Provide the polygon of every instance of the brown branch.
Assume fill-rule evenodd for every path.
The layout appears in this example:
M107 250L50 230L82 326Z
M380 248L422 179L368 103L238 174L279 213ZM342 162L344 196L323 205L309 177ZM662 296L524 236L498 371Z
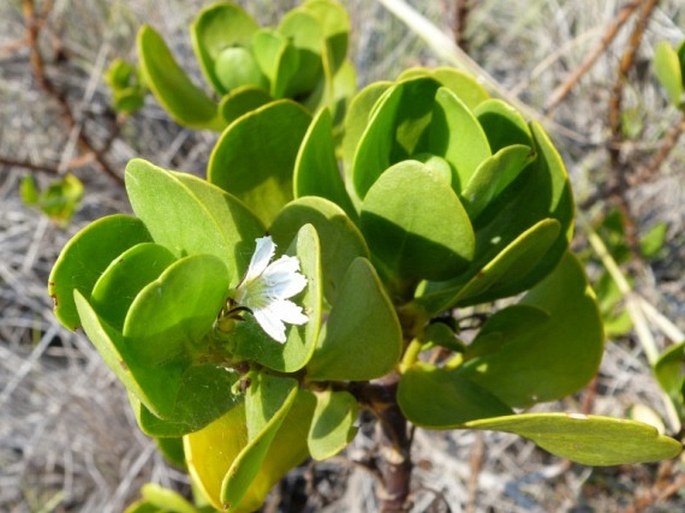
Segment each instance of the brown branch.
M478 479L482 469L484 452L485 447L483 434L480 432L475 432L476 439L471 453L469 462L470 468L470 473L467 485L467 499L464 511L467 513L475 513L477 504Z
M598 59L607 49L613 41L622 27L627 21L640 4L642 0L633 0L621 8L615 21L608 26L598 45L589 53L579 67L560 85L552 92L550 99L545 107L545 113L549 114L552 111L565 99L575 85L592 67Z
M455 12L453 22L453 29L455 42L464 52L468 53L469 49L469 42L466 36L466 31L468 18L471 8L471 4L472 0L455 0Z
M19 167L27 169L36 172L41 172L53 175L59 176L60 173L57 167L41 164L35 164L25 160L18 160L0 156L0 166Z
M622 513L637 513L655 504L666 500L677 493L685 487L685 474L680 474L678 478L669 485L664 488L660 488L658 485L654 485L653 487L636 499L634 503L628 507L624 509Z
M681 136L685 131L685 110L676 124L671 127L662 140L660 148L649 163L637 170L634 174L629 177L629 184L632 186L646 182L653 178L661 167L672 151L676 146Z
M30 61L34 77L44 92L53 98L59 106L64 120L69 130L78 129L76 118L64 94L58 90L46 74L43 58L40 52L38 42L41 20L36 14L33 0L22 0L23 11L26 27L26 37L30 50ZM78 135L78 143L87 153L91 153L98 168L119 184L123 186L123 179L109 166L104 157L104 152L95 148L80 129ZM52 2L48 1L44 6L42 16L45 20Z
M610 160L610 165L608 181L608 188L612 193L609 199L613 201L622 212L625 222L626 239L629 247L633 249L633 254L637 255L637 244L635 224L632 217L629 204L626 197L626 192L629 187L628 174L623 168L621 160L621 145L623 141L623 129L621 116L622 110L623 91L628 74L635 62L635 58L651 15L659 0L644 0L641 6L639 17L631 34L626 48L620 60L615 81L610 95L608 121L610 132L610 140L608 148Z

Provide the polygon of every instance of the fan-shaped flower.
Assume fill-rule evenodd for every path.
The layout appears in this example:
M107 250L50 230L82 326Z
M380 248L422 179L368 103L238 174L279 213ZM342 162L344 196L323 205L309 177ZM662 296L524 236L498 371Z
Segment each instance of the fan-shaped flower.
M269 336L280 343L286 343L285 323L301 325L308 321L308 317L303 313L302 308L288 299L303 291L307 284L307 278L300 273L300 263L298 257L285 255L272 262L276 247L271 236L256 239L256 248L245 275L236 289L234 300L239 305L250 310L258 323Z

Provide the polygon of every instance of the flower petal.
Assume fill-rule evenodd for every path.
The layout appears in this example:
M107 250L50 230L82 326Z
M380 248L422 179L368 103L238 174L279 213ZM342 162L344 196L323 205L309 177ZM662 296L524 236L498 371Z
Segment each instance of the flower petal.
M304 324L309 320L308 316L304 314L302 308L291 301L282 299L280 300L275 300L269 304L268 308L276 317L285 322L291 324L300 325Z
M270 235L260 238L256 239L256 248L242 282L245 283L259 277L266 269L275 253L276 246Z
M266 270L263 272L262 277L267 285L269 294L275 298L287 299L302 291L308 283L306 277L298 272L300 265L297 257L283 256L268 266Z
M286 342L285 327L284 323L270 311L268 306L262 309L254 310L253 313L255 319L266 333L273 339L282 344Z

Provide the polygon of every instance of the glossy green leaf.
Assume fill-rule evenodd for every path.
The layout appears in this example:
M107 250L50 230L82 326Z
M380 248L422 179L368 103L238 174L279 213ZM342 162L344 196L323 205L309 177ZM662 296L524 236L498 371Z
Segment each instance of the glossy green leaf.
M240 117L267 104L273 100L269 94L268 91L259 87L250 85L245 85L234 89L228 94L223 97L219 105L219 112L228 125Z
M393 85L387 90L373 107L367 126L358 143L352 166L351 175L356 193L362 199L382 173L394 163L410 158L414 154L427 152L426 144L435 102L435 94L440 85L435 80L428 78L418 78Z
M438 321L432 323L425 327L421 340L424 344L422 350L437 346L444 348L457 353L463 353L466 348L463 342L458 339L453 329L443 322Z
M521 145L511 145L502 149L482 162L471 176L461 191L461 196L470 218L475 220L488 204L513 182L534 157L530 147Z
M478 120L485 132L493 152L497 152L506 147L512 145L524 145L530 147L533 145L533 136L526 122L519 112L507 103L499 99L490 99L483 102L477 106L474 112Z
M203 494L217 510L224 511L224 505L221 500L221 485L231 465L247 444L247 430L245 418L245 408L244 401L201 430L184 436L184 450L189 471L194 480L198 485Z
M515 304L498 311L487 319L472 342L466 347L465 358L468 359L494 353L499 350L506 344L516 339L549 319L549 314L540 308L531 305Z
M150 409L159 415L170 415L173 411L175 400L175 392L190 361L178 360L156 368L151 373L149 368L141 364L130 352L130 345L121 334L101 320L79 291L75 289L74 297L79 316L82 322L83 329L106 363L128 390Z
M221 76L217 71L217 61L225 50L232 47L246 47L249 43L253 34L258 30L258 24L237 4L225 2L212 4L201 11L191 25L190 30L193 48L202 70L209 83L222 95L232 88L223 84Z
M223 230L205 205L176 175L141 159L132 159L126 167L126 187L133 210L144 223L155 242L166 247L177 257L202 254L215 256L222 260L231 273L235 270L233 247L236 241L226 240Z
M441 87L436 93L429 134L428 153L444 157L451 165L455 173L453 177L453 188L457 191L462 190L470 181L475 172L484 160L492 155L486 135L475 117L464 103L451 91L445 87Z
M341 67L346 57L348 44L348 37L350 29L350 21L346 10L338 1L324 0L308 0L301 5L300 9L314 17L321 28L323 36L332 58L330 62L332 74L335 74Z
M600 316L591 290L587 282L581 266L573 256L567 253L554 271L525 295L520 304L538 308L548 313L549 318L524 330L514 325L516 332L512 337L502 327L502 335L510 340L495 351L473 359L462 365L460 372L513 407L527 407L538 402L555 400L575 392L582 388L596 373L600 363L603 350L603 332Z
M321 242L321 257L323 292L329 304L335 304L337 295L349 266L356 257L369 257L369 252L363 237L358 229L338 206L320 197L309 196L294 200L284 207L269 229L276 243L282 247L291 243L300 228L306 224L311 224L316 230Z
M295 97L306 94L314 89L322 77L322 69L321 54L324 44L324 35L320 24L315 17L300 9L294 9L285 14L278 28L278 32L287 38L297 54L297 72L291 75L284 92L284 96Z
M479 105L489 99L490 97L487 91L472 75L450 67L440 67L432 70L432 76L456 95L469 109L473 110Z
M392 82L383 81L381 82L375 82L367 86L354 96L350 102L349 108L344 120L344 133L342 143L342 152L343 164L346 178L351 181L354 156L357 150L358 144L369 122L369 117L373 107L378 101L381 96L393 85Z
M222 91L231 91L237 87L246 86L254 86L265 89L269 87L269 83L266 76L262 72L255 58L252 53L248 48L236 47L230 47L223 50L219 55L215 62L215 73L222 87Z
M560 228L558 221L554 219L544 219L523 233L506 247L464 284L460 284L440 290L430 290L429 294L420 298L419 302L430 312L438 313L459 304L465 305L482 303L492 299L509 295L508 290L514 290L521 277L534 272L547 256L550 250L558 241Z
M419 362L402 374L399 384L397 395L398 403L404 414L411 422L422 427L443 429L456 427L470 420L506 415L513 413L511 409L491 393L476 384L463 375L456 372L441 368L423 362Z
M323 391L315 393L317 403L307 440L308 446L312 457L317 460L324 460L333 456L345 448L356 433L357 429L353 425L357 419L358 407L356 398L346 391Z
M276 377L260 373L254 373L252 382L248 388L245 402L246 408L247 445L232 462L221 484L220 501L229 511L236 506L241 506L241 501L258 473L267 455L269 447L287 414L294 402L297 394L296 379Z
M287 253L298 257L300 264L300 270L307 280L307 285L303 292L290 299L302 307L305 314L309 317L309 321L302 326L290 325L287 331L287 341L282 344L272 339L249 314L245 314L245 320L237 323L228 336L235 349L236 354L245 359L256 361L274 370L285 372L295 372L304 367L312 357L321 326L323 293L321 269L320 244L316 230L310 225L304 225L297 233L296 237L291 243Z
M150 235L141 221L129 216L117 214L99 219L84 228L71 239L63 249L51 272L48 283L48 292L55 302L54 312L59 321L70 330L78 328L80 323L74 300L73 291L78 290L84 297L89 298L94 285L100 276L114 259L129 248L139 243L151 241Z
M528 289L551 272L565 252L572 234L574 206L569 181L561 158L542 128L532 122L537 157L499 196L486 207L474 224L476 235L476 250L473 262L466 274L452 282L428 283L421 293L421 301L429 311L438 313L458 301L462 304L475 304L513 295ZM550 218L560 221L560 229L557 238L544 254L539 253L537 265L527 265L522 249L517 247L522 239L529 239L533 230L540 229L540 222ZM500 267L503 261L510 265L512 260L520 263L522 272L479 278L481 271ZM451 302L440 303L429 296L460 291L465 280L470 280L466 290ZM490 280L495 277L503 280L502 284L494 287Z
M152 483L144 484L141 490L143 498L129 506L124 513L200 513L200 511L183 498L180 494Z
M28 174L22 178L19 190L21 198L25 205L29 206L33 206L37 204L39 200L40 195L35 178L32 174Z
M672 399L682 419L685 412L685 397L683 394L683 387L685 384L685 342L670 346L670 347L660 355L657 361L654 365L654 372L658 382L662 388Z
M654 53L654 70L657 77L666 91L670 100L676 107L680 106L683 100L684 86L683 72L678 54L667 41L662 41L656 45Z
M146 83L164 109L181 125L194 129L222 130L225 125L223 119L218 115L217 104L212 100L200 89L194 85L186 73L180 68L163 39L157 32L148 25L143 25L139 31L137 41L142 75Z
M272 440L266 456L258 473L245 493L234 513L250 512L254 511L261 506L271 489L275 485L292 469L303 462L309 455L307 447L307 431L311 421L316 401L312 393L305 390L298 390L297 394L293 403Z
M214 220L222 235L228 248L232 248L228 253L221 255L229 271L230 278L229 287L235 287L246 271L253 252L255 240L265 234L265 228L257 216L253 213L239 200L218 187L187 173L172 173L172 176L178 180L189 189Z
M167 462L176 467L184 470L186 469L185 458L183 447L183 442L181 437L166 437L162 438L156 438L155 443L159 451Z
M131 304L142 288L159 277L162 272L176 260L173 254L165 247L152 243L140 243L125 251L111 262L96 282L91 293L90 302L93 307L105 321L118 330L123 330L124 320Z
M270 82L272 88L277 77L279 62L287 44L287 39L273 29L265 28L259 30L253 35L251 45L255 59L260 68Z
M663 249L667 241L668 225L666 222L659 222L654 225L648 230L646 234L641 237L639 241L640 252L645 259L655 259Z
M228 274L222 261L211 255L194 255L180 259L168 267L157 279L145 286L132 302L124 321L123 335L131 340L130 351L139 362L152 367L172 360L190 350L211 330L214 322L226 299L228 291Z
M655 427L639 422L612 418L571 413L530 413L489 419L477 420L465 423L462 427L467 428L501 431L517 434L529 439L551 453L585 465L603 466L656 461L675 457L682 451L682 445L674 439L659 435Z
M82 200L84 189L82 182L74 175L68 173L63 177L51 181L43 191L39 191L35 179L32 175L26 175L22 180L20 187L21 200L28 206L36 207L53 222L62 227L67 227Z
M327 321L325 333L321 336L315 352L307 368L308 379L321 381L332 380L366 380L380 377L392 370L399 360L402 348L402 332L394 309L372 265L365 258L358 258L353 261L348 270L334 306Z
M312 118L297 104L286 99L269 104L241 117L225 130L212 152L208 167L208 180L242 200L264 223L269 224L285 204L292 199L292 178L298 149Z
M329 200L341 207L352 218L356 218L356 211L347 193L337 163L333 135L333 126L330 112L326 109L322 109L314 118L302 141L296 160L293 181L295 198L306 196L318 196Z
M446 87L458 97L470 110L474 110L480 103L490 98L487 91L472 75L450 67L441 67L433 69L420 67L414 67L403 71L397 78L398 81L407 80L423 77L430 77L435 79L442 85Z
M455 276L459 271L464 270L473 256L475 240L470 221L457 196L447 183L431 172L429 167L416 161L404 161L385 171L369 190L362 204L360 223L363 232L373 254L397 277L404 280L414 278L445 279Z

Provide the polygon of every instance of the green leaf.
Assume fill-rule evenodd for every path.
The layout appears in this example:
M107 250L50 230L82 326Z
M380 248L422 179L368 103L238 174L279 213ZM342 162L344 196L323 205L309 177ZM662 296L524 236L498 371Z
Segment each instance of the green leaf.
M482 161L463 188L461 196L464 200L464 205L471 219L476 220L479 215L492 200L497 198L519 175L523 170L533 159L534 155L530 147L521 145L512 145L504 148Z
M315 229L310 225L305 225L298 232L296 237L291 243L286 254L298 256L301 273L307 278L307 285L304 291L290 300L301 306L310 320L304 325L300 326L293 325L288 327L286 343L282 344L272 339L248 313L244 321L238 322L233 330L227 335L235 347L235 352L242 358L256 361L272 369L283 372L295 372L304 367L312 356L321 328L322 306L322 285L320 251L320 243Z
M321 253L322 279L324 294L329 304L335 304L338 291L349 266L356 257L369 257L369 252L363 237L358 229L346 215L341 208L325 199L319 197L309 196L294 200L284 207L269 229L276 243L282 247L289 244L296 235L299 229L306 224L311 224L316 230L321 242Z
M266 230L258 217L239 200L218 187L187 173L176 173L172 172L172 176L188 188L213 219L222 234L229 252L221 255L230 272L231 279L228 287L235 287L246 271L250 261L254 244L256 239L263 236Z
M245 417L245 405L243 401L222 416L201 430L184 436L184 450L188 467L190 474L205 496L217 510L224 511L224 505L220 499L222 483L231 465L247 444L247 429Z
M213 85L216 91L222 94L233 88L225 85L222 80L221 73L217 71L217 61L225 50L234 47L246 47L249 43L253 34L258 30L258 24L241 7L232 3L222 2L210 5L200 12L191 25L190 30L193 48L202 70L209 83Z
M90 302L93 307L106 322L119 331L123 329L124 320L131 304L142 288L159 277L161 273L175 261L173 254L165 247L152 243L140 243L125 251L110 263L94 285L90 298Z
M332 58L330 59L331 71L334 75L339 70L345 60L348 46L348 39L350 28L350 21L346 10L341 4L336 1L326 0L308 0L301 5L300 9L314 17L318 22L320 27L330 54Z
M668 226L666 222L660 222L651 227L645 235L639 240L640 251L643 257L647 259L652 259L656 257L664 247L666 241Z
M428 78L419 78L398 83L386 90L374 106L365 130L358 142L352 166L351 175L355 191L360 198L364 198L368 191L381 174L394 163L410 158L414 154L427 152L425 140L429 131L435 100L435 94L440 85L435 80Z
M311 393L305 390L298 390L295 399L272 440L261 467L236 509L231 511L238 513L254 511L261 506L272 487L283 478L285 474L304 461L309 455L307 447L307 433L312 417L316 401Z
M518 284L520 277L535 272L536 267L544 260L558 239L560 229L558 221L554 219L544 219L520 235L484 266L469 280L464 284L450 285L445 288L429 288L425 296L419 297L418 301L428 312L437 313L458 305L478 304L508 295L508 290L512 290Z
M334 144L332 119L329 111L324 108L313 119L302 141L295 164L293 181L295 198L306 196L317 196L328 199L342 208L352 219L356 218L356 211L346 191L337 163Z
M313 90L322 77L322 69L321 54L324 44L324 35L321 26L315 17L300 9L295 9L288 12L282 19L277 31L285 37L296 51L297 71L291 75L284 92L284 96L293 98L301 95L305 95Z
M462 353L466 350L464 343L458 339L453 329L443 322L437 321L429 324L424 330L421 340L424 344L421 351L437 346L442 347L457 353Z
M156 438L155 441L158 449L168 463L180 469L186 470L185 457L183 447L183 442L181 437L165 437L163 438Z
M126 188L134 212L145 224L155 242L166 247L177 257L202 254L215 256L222 260L230 273L229 279L235 279L235 246L239 241L232 237L237 230L234 224L250 217L243 206L214 192L201 193L202 186L193 181L201 197L196 196L189 186L182 182L180 176L153 165L141 159L132 159L126 167ZM231 211L240 211L239 218L230 223L228 227L221 227L219 223L228 220L230 216L223 216L217 219L202 202L212 199L212 205L219 204L225 208L224 202L233 203Z
M74 291L74 296L83 325L83 329L100 353L108 366L125 386L152 414L170 422L166 423L146 419L141 425L149 425L156 436L175 436L200 429L236 405L239 399L230 392L233 385L238 379L237 375L224 367L208 363L193 364L187 353L161 365L149 367L139 361L131 350L132 344L113 328L99 318L93 309L78 291ZM145 410L135 413L143 419ZM196 400L199 395L203 397L203 401Z
M275 377L260 373L254 373L254 378L248 389L245 403L246 409L247 444L232 462L221 484L220 500L229 512L236 506L241 506L241 501L258 473L267 456L270 445L282 424L284 419L294 402L297 394L296 379Z
M163 39L157 32L148 25L143 25L139 31L137 40L141 69L144 80L159 102L164 108L179 124L194 129L222 130L225 124L222 118L218 115L216 103L209 98L201 89L194 85L186 73L180 68Z
M456 192L462 190L484 160L492 155L486 135L475 117L464 103L451 91L445 87L441 87L436 92L429 134L428 153L444 157L451 165L454 171L453 180L453 187Z
M553 272L526 294L519 304L538 308L549 314L549 319L526 328L515 324L509 329L501 328L502 336L509 340L495 351L468 361L460 369L467 377L492 393L512 407L526 407L539 402L555 400L578 391L596 374L603 350L603 335L602 324L593 293L588 285L581 266L575 258L567 253Z
M166 489L156 484L149 483L142 486L141 493L144 499L157 506L173 513L197 513L197 510L179 494L171 490Z
M267 104L273 100L267 91L259 87L250 85L245 85L231 90L231 92L223 97L219 105L219 112L228 125L240 117Z
M658 360L654 365L654 372L659 384L672 399L682 419L685 412L685 398L683 394L683 387L685 383L685 342L671 346L659 356Z
M123 336L131 340L130 350L134 358L142 364L152 367L173 360L190 350L209 333L218 314L225 302L228 291L228 274L222 261L211 255L193 255L178 260L165 269L159 278L145 286L134 299L124 321Z
M473 256L475 240L470 221L458 198L449 185L432 173L429 167L415 161L404 161L385 171L369 190L362 204L360 225L372 252L396 277L404 280L413 278L446 279L454 276L466 267Z
M342 156L346 179L351 182L354 157L360 140L365 131L369 121L369 117L373 107L378 101L381 96L393 85L392 82L385 81L372 83L360 91L350 102L349 108L344 121L344 131L342 143Z
M473 110L479 105L489 99L490 97L486 89L471 75L453 68L447 67L440 67L432 70L432 76L456 95L469 109Z
M540 308L534 306L522 304L516 304L498 311L488 318L473 341L466 347L465 358L469 359L494 353L501 349L504 345L513 341L542 324L550 318L549 314Z
M676 107L680 106L683 100L684 84L684 72L682 68L678 53L665 41L661 41L656 45L654 53L654 70L657 77L666 91L670 100Z
M405 70L398 76L397 81L406 80L423 77L430 77L436 80L442 85L446 87L458 97L470 110L474 110L480 103L490 98L487 91L472 75L450 67L441 67L433 69L420 67L416 67Z
M519 112L506 102L498 99L490 99L483 102L477 106L474 112L478 120L485 132L493 152L497 152L506 147L512 145L524 145L530 147L533 145L533 136L526 122Z
M99 219L78 232L64 247L51 272L48 283L48 292L55 302L55 315L64 326L74 330L78 328L80 323L74 300L73 291L78 290L85 298L89 298L94 285L100 276L114 259L123 252L137 244L151 241L150 235L141 221L129 216L117 214Z
M227 92L242 86L254 86L265 89L269 87L269 83L266 76L262 72L256 60L249 49L240 47L230 47L224 49L219 55L215 62L215 73L222 86L222 92Z
M511 409L492 394L457 372L441 368L423 362L419 362L404 373L400 379L397 395L398 404L407 418L413 423L422 427L446 429L458 426L470 420L506 415L513 413Z
M265 224L269 224L285 204L292 199L292 179L298 148L308 128L311 118L298 104L288 100L281 100L269 104L241 117L225 130L211 154L208 167L208 180L242 200Z
M343 380L358 381L372 379L382 376L392 370L399 360L402 348L402 334L399 322L393 307L372 265L363 257L354 260L350 266L338 294L337 300L329 316L325 332L320 338L314 354L307 368L307 377L312 380L324 381L329 380Z
M39 200L39 192L35 178L32 174L27 174L22 178L20 186L20 196L25 205L30 206L36 205Z
M353 425L357 418L358 410L357 399L346 391L323 391L315 393L317 403L307 440L309 450L313 458L320 461L332 457L346 447L358 430Z
M501 431L517 434L529 439L551 453L585 465L603 466L657 461L676 457L682 450L681 444L675 440L658 434L654 427L640 422L597 416L589 416L571 413L530 413L468 422L461 426L465 428Z

